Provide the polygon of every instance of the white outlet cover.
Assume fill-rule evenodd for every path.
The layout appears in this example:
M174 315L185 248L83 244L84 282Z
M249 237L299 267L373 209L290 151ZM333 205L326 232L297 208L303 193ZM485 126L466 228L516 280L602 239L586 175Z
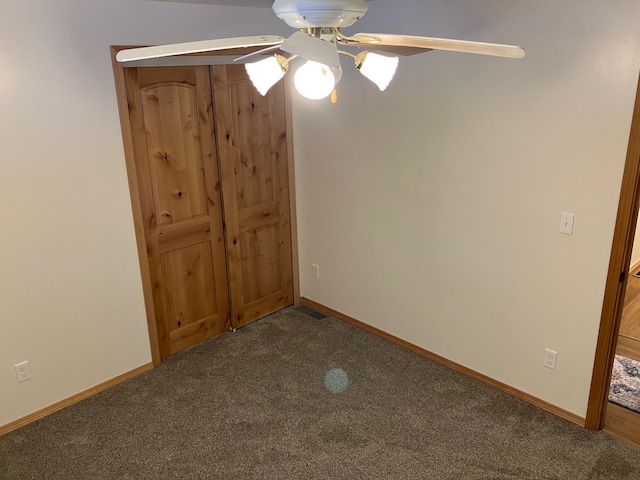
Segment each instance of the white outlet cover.
M543 361L543 365L547 368L554 370L556 369L557 356L557 352L546 348Z
M15 365L14 366L17 380L19 383L27 380L31 378L30 372L29 370L28 361L25 361Z

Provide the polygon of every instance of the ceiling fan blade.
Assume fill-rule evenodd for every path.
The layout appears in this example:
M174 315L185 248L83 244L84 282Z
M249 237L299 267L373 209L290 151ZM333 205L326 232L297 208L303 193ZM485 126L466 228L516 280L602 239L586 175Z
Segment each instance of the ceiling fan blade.
M283 37L271 35L240 37L209 40L157 46L145 47L122 50L117 53L116 58L119 62L124 62L179 55L212 51L217 51L238 48L279 45L285 41Z
M281 44L277 44L279 45L274 45L266 47L262 49L238 57L233 60L234 63L241 63L255 56L259 56L272 51L280 49Z
M437 38L402 35L366 33L359 33L350 38L356 41L356 45L366 45L375 48L376 46L409 47L414 49L431 50L443 50L487 55L518 59L525 57L525 52L523 48L518 46L468 41Z
M359 43L351 41L338 41L338 43L343 45L352 46L367 47L368 50L373 50L401 56L408 56L425 53L433 50L430 48L404 47L388 45Z
M285 40L280 49L288 53L322 64L332 68L340 68L340 62L336 44L329 42L302 32L298 31Z

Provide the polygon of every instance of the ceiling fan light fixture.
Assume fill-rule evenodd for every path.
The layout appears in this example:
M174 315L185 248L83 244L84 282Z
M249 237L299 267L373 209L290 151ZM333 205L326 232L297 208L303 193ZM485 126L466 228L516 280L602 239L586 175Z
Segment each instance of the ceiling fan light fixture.
M235 58L234 62L245 62L248 58L279 50L289 57L277 55L246 65L246 70L253 84L263 96L286 74L293 59L299 57L307 61L296 73L293 83L301 94L310 99L321 99L329 96L342 76L339 54L355 59L355 67L382 91L386 89L395 74L399 62L398 57L391 57L363 51L356 55L346 51L338 51L339 45L386 52L397 55L411 55L437 50L478 54L509 58L523 58L526 54L522 47L510 45L408 35L377 33L357 33L351 36L344 35L340 28L349 26L357 21L367 12L369 0L274 0L272 11L280 18L297 30L286 39L280 36L268 35L228 38L119 50L116 61L127 63L129 67L146 66L162 66L164 62L154 63L156 58L179 57L194 53L224 51L239 48L252 48L251 53ZM193 58L175 59L177 65L193 65ZM139 65L132 62L145 61Z
M399 57L389 57L365 51L362 51L356 55L355 59L356 67L360 72L363 75L377 85L380 91L384 91L387 87L394 76L398 66L399 61Z
M245 64L245 68L253 84L262 96L266 95L270 88L283 78L289 67L289 62L285 57L276 54L260 61Z
M335 87L336 83L336 79L334 74L328 66L312 61L308 61L297 69L294 78L294 84L298 92L306 98L313 100L319 100L325 98L331 94Z

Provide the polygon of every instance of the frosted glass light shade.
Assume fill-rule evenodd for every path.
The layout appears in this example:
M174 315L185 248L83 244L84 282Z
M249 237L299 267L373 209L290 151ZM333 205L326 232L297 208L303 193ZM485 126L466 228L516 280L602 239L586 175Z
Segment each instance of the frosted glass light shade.
M389 57L369 52L361 52L356 58L357 67L363 75L377 85L380 91L384 91L387 87L392 79L397 69L399 61L398 57Z
M269 89L283 77L287 70L287 60L282 57L278 58L278 54L256 62L245 64L245 68L253 84L262 96L265 96Z
M312 61L308 61L298 69L294 77L294 84L299 93L305 97L312 100L317 100L322 99L330 95L334 88L336 83L334 75L330 68L325 65Z

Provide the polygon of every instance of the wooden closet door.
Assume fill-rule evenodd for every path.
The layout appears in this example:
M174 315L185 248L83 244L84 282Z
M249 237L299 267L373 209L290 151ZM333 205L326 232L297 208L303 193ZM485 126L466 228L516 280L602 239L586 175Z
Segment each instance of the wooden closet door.
M250 81L243 65L212 66L216 126L227 241L227 254L233 327L239 327L293 303L292 258L285 109L283 81L276 84L265 97L260 95Z
M153 299L161 357L165 357L227 330L229 326L229 308L219 181L217 167L209 67L163 67L159 68L126 68L124 72L140 199L142 206L144 232L153 291Z

